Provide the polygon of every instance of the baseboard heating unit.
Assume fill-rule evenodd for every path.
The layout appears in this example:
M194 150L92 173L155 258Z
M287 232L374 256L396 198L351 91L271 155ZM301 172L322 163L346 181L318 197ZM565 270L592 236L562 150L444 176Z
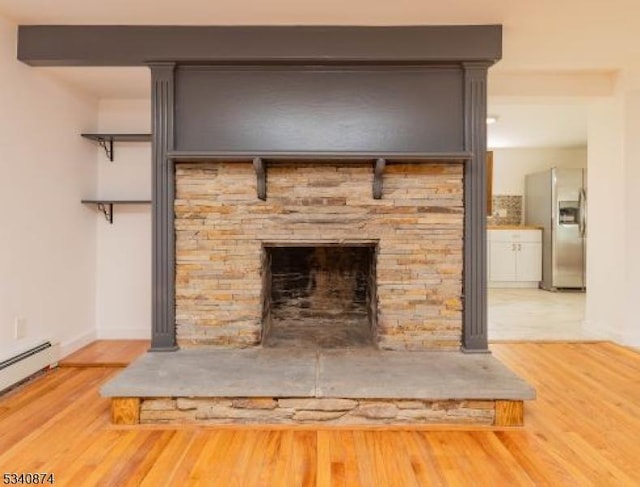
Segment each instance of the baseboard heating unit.
M0 350L0 393L6 389L24 380L39 371L49 367L57 362L59 354L59 344L53 344L49 341L39 341L25 346L17 347L7 350Z

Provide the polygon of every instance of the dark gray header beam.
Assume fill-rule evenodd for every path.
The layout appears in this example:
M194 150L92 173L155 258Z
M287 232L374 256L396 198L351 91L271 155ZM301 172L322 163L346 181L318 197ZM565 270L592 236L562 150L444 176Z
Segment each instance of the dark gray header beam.
M288 66L235 67L181 65L175 69L175 149L179 151L203 151L254 152L259 156L266 152L320 153L325 152L410 152L415 153L438 152L460 152L464 150L464 135L463 70L459 65L397 66L324 67Z
M377 63L402 64L438 62L487 61L491 63L500 59L502 54L502 25L447 26L358 27L350 26L110 26L26 25L18 28L18 59L32 66L137 66L160 61L249 64L282 63Z

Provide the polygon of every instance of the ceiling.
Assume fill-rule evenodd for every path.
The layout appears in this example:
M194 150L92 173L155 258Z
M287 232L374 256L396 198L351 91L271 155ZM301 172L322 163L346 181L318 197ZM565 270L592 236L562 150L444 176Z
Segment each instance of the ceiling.
M496 122L488 126L488 145L491 149L522 147L581 147L586 145L587 137L587 105L582 102L572 102L568 100L560 100L554 103L519 104L502 104L489 101L489 115L498 118Z
M631 66L640 65L640 3L636 0L454 0L439 2L420 0L216 0L184 0L177 2L158 0L111 0L107 2L92 2L84 0L59 0L48 2L37 0L0 0L0 14L18 24L109 24L208 25L414 25L499 23L503 25L503 59L490 70L492 75L519 73L550 73L613 72ZM558 94L551 104L533 98L515 103L491 97L489 112L499 115L499 122L488 127L491 147L573 146L586 144L586 99L577 102L568 91L565 98ZM99 98L145 98L149 96L149 74L145 68L38 68Z

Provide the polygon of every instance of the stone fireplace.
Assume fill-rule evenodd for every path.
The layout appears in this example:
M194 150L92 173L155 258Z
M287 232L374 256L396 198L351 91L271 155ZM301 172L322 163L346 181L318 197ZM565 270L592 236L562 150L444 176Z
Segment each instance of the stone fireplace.
M219 162L176 164L176 318L179 347L210 346L234 347L299 345L325 347L371 346L392 350L459 350L462 331L463 166L461 162L388 163L384 176L385 198L372 199L373 172L371 163L306 163L290 162L271 165L269 172L269 190L266 202L256 198L256 179L251 163Z
M523 401L536 393L488 353L486 294L486 85L488 68L501 57L501 26L340 27L180 26L42 26L22 33L36 37L19 51L49 65L148 66L151 72L152 166L152 318L151 351L102 388L102 393L112 398L112 419L119 424L146 422L401 424L436 423L519 425L523 420Z

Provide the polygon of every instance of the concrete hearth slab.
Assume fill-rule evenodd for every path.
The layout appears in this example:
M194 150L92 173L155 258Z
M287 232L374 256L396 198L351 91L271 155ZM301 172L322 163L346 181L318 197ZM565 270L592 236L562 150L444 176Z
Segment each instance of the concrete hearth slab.
M507 368L490 354L464 354L460 352L398 352L362 349L325 351L257 348L232 350L181 350L174 352L148 353L136 361L102 388L101 395L109 397L313 397L425 399L438 400L453 399L527 400L536 398L534 389Z
M174 352L159 352L146 354L134 362L119 375L101 389L102 396L113 397L291 397L307 397L315 395L316 369L317 358L315 351L309 350L254 349L220 350L187 349Z
M319 358L316 394L321 397L363 398L458 399L474 399L527 400L535 398L535 390L490 354L466 354L458 352L395 352L364 349L354 353L338 350L323 352Z

